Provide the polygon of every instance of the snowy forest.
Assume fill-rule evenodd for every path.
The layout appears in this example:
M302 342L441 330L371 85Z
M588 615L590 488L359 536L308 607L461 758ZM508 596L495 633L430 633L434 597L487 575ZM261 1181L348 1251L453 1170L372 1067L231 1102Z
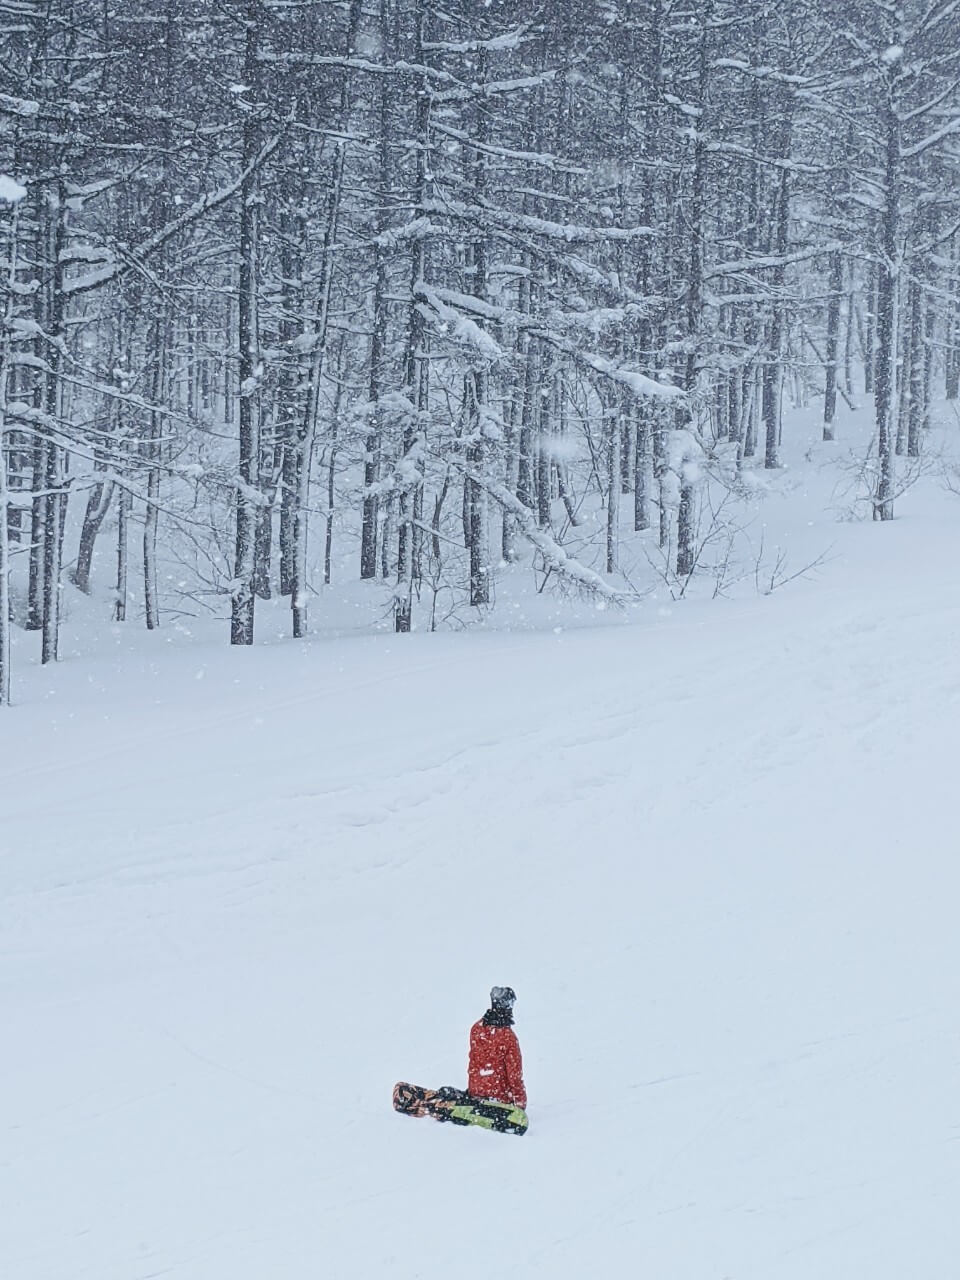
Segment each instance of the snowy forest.
M872 441L859 473L862 515L886 522L921 461L933 399L957 399L960 376L960 1L940 0L137 0L0 0L0 701L9 700L11 633L34 633L42 662L56 661L65 593L93 595L113 621L155 629L183 613L223 620L223 642L253 644L258 602L287 601L293 637L322 622L325 582L366 582L368 613L400 631L466 624L496 607L498 578L523 570L542 588L622 601L641 588L620 570L624 540L642 538L649 559L673 584L721 572L722 531L756 476L781 467L785 407L806 404L831 442L841 401L871 417Z

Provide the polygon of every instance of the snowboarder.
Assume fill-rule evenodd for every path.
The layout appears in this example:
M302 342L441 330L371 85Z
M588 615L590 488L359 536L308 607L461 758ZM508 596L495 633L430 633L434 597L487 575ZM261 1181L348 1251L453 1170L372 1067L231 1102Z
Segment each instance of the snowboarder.
M513 1029L513 1008L516 998L515 992L509 987L493 987L490 996L490 1007L480 1020L471 1027L467 1092L478 1098L506 1103L525 1108L527 1099L522 1070L522 1059L518 1041Z

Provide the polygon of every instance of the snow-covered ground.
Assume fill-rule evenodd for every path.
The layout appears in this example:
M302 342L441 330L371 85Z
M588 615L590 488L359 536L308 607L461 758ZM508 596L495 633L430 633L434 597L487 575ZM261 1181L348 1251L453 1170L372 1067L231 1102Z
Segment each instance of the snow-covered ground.
M907 495L891 525L820 523L808 550L834 549L818 576L767 596L649 605L621 625L545 632L324 638L241 651L144 635L106 656L20 670L17 707L0 721L4 821L0 837L0 1274L7 1280L374 1280L620 1280L950 1280L960 1264L957 803L960 750L960 501L930 484ZM390 1109L393 1082L464 1083L467 1033L492 983L512 984L531 1100L525 1139L408 1120Z

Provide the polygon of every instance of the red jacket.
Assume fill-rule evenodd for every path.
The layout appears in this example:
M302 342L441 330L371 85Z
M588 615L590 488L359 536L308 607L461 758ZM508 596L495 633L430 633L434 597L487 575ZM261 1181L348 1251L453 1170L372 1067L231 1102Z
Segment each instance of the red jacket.
M522 1060L518 1039L510 1027L487 1026L481 1019L471 1028L467 1091L474 1096L514 1104L524 1109L527 1100L522 1071Z

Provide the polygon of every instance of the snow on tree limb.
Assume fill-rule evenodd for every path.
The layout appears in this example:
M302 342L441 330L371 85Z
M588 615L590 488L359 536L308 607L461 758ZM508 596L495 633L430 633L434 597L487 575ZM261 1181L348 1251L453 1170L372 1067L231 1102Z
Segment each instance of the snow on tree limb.
M123 250L123 257L64 283L63 292L68 295L83 293L119 277L136 268L141 261L150 257L180 232L205 215L226 203L237 194L248 177L265 163L278 147L283 135L275 134L260 150L250 166L245 169L230 183L213 193L202 196L183 213L129 250Z
M703 272L706 280L753 271L770 269L806 261L846 248L841 240L831 240L825 244L821 244L790 253L761 255L718 263Z
M817 83L815 77L799 74L791 74L773 66L752 64L742 58L722 57L713 60L711 66L718 70L733 70L758 80L764 80L797 88L806 88Z
M598 227L552 221L486 204L470 204L455 200L424 200L423 212L456 217L496 230L515 230L569 243L616 241L630 242L638 239L652 237L655 233L653 227L637 226L628 228Z
M519 312L493 304L456 290L436 285L428 285L421 279L416 285L414 291L415 296L424 300L443 318L450 318L447 314L451 308L472 313L495 323L516 323L524 318Z
M585 175L589 171L582 166L550 153L523 151L500 144L488 143L480 143L466 131L454 127L442 120L434 120L433 129L437 133L468 145L473 149L482 153L532 164L551 171Z
M676 401L684 397L683 389L672 384L659 382L638 371L615 364L612 360L590 352L576 351L576 357L596 372L624 385L637 396L643 398L652 398Z
M37 100L19 98L5 93L0 93L0 112L25 118L35 117L40 112L40 104Z
M960 116L956 116L939 128L935 130L914 144L903 148L901 154L905 158L915 158L923 154L948 137L956 135L960 130Z
M263 65L299 67L326 67L367 72L373 74L395 75L401 68L398 64L381 64L365 58L340 55L322 55L298 51L289 51L277 52L266 50L259 50L255 60Z
M491 323L511 324L552 345L599 374L626 387L637 397L679 400L685 395L681 387L656 380L641 372L593 352L582 349L556 331L542 328L518 311L491 304L467 294L439 286L428 285L422 280L415 285L414 296L430 310L432 317L451 327L452 335L473 346L483 358L492 362L502 359L505 353L492 336L469 318L471 314ZM627 316L622 308L610 313L602 308L567 318L573 326L597 332L609 324L622 323Z
M635 594L613 587L597 573L569 555L561 545L538 525L535 513L515 496L510 489L488 475L480 473L455 458L455 463L465 477L480 486L499 505L513 517L520 532L541 554L547 567L559 576L568 580L579 590L619 606L624 605L636 599Z
M428 217L416 217L403 225L395 228L389 228L373 238L369 243L383 249L396 249L401 245L425 238L436 233L437 229Z
M450 89L440 90L435 93L434 99L436 103L445 105L457 101L468 102L480 96L489 99L502 95L538 88L552 82L556 77L556 70L549 69L540 73L498 81L486 81L481 85L469 84Z
M458 41L423 41L423 50L452 53L465 53L483 50L492 51L514 50L534 38L529 33L531 24L525 23L515 29L490 38Z
M414 298L430 311L431 317L439 320L442 326L449 326L451 335L474 349L477 355L485 361L495 363L504 357L503 350L493 337L476 322L456 307L450 305L441 298L438 292L421 280L414 286Z
M593 371L626 387L637 397L677 401L683 400L685 393L682 388L669 383L659 382L636 370L616 363L611 359L589 351L582 350L569 340L561 337L554 331L531 326L529 332L534 336L564 352Z

